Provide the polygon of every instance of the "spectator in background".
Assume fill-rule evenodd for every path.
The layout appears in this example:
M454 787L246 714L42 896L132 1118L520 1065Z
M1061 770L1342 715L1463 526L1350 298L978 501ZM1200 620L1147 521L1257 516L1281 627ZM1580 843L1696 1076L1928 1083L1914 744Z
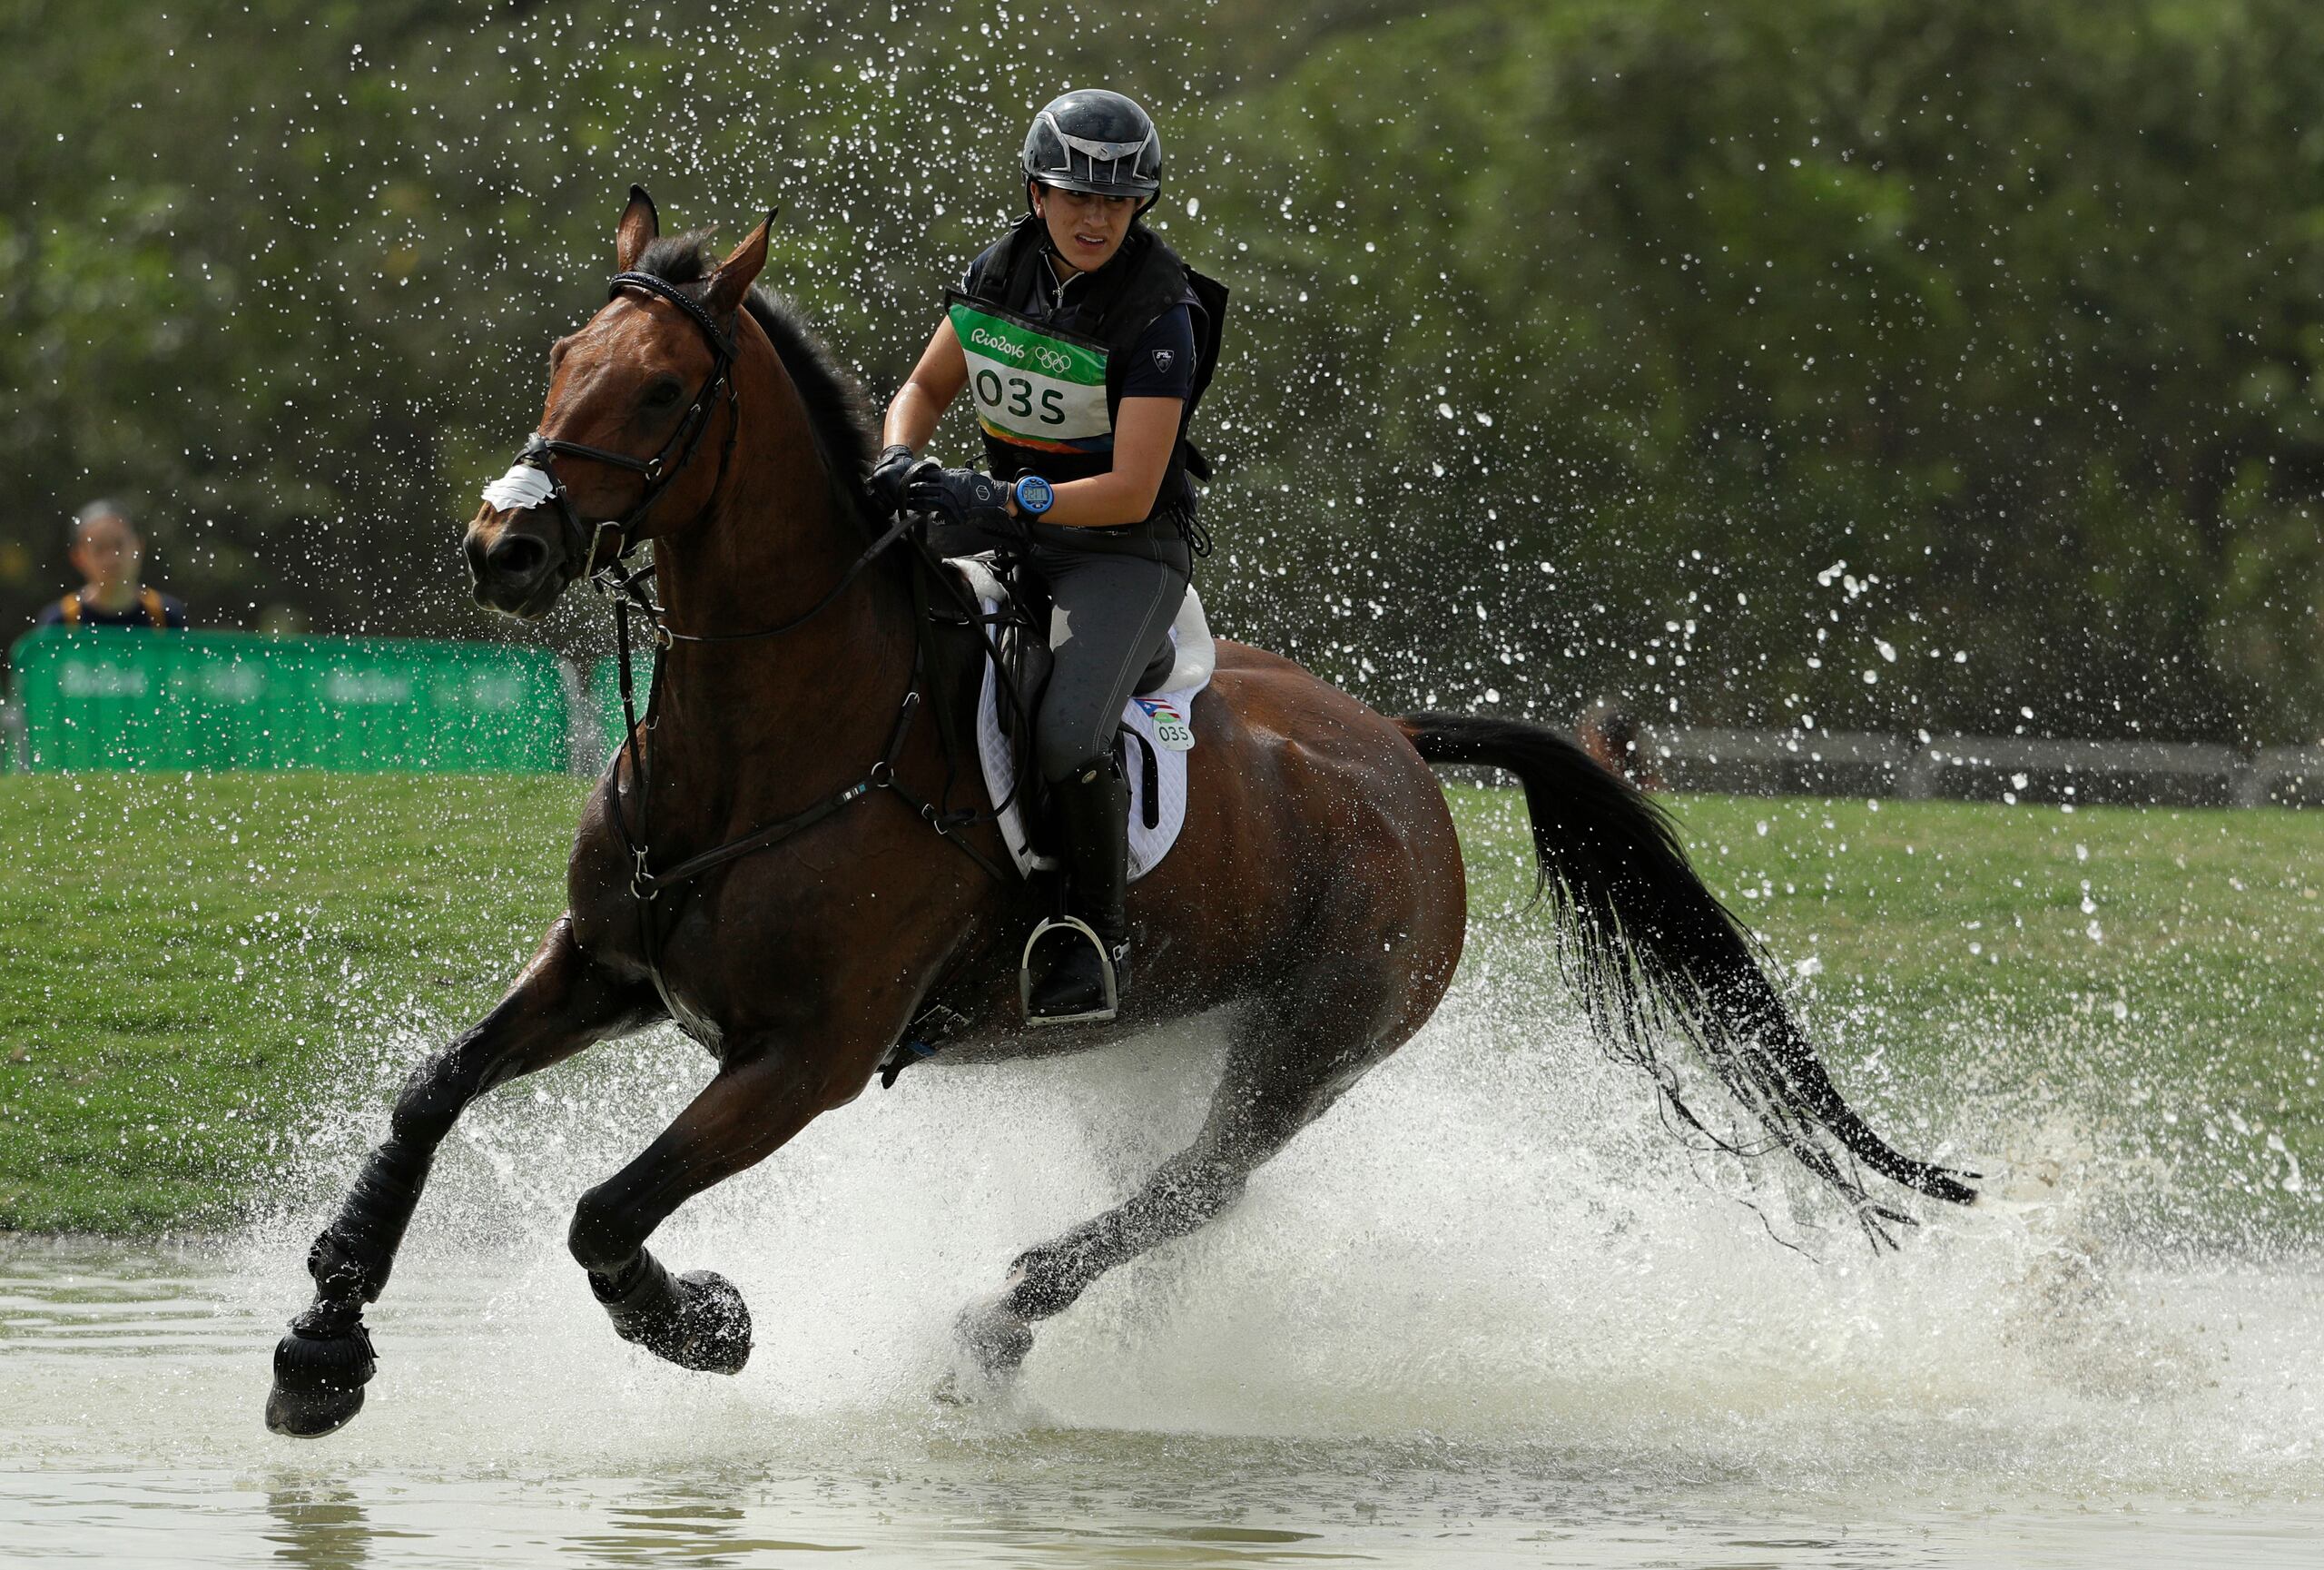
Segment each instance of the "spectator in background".
M142 585L139 575L144 544L120 508L107 500L89 502L74 518L69 538L69 559L85 580L84 587L46 607L38 617L38 626L95 627L183 630L188 626L186 607L181 601Z
M1663 785L1641 739L1639 721L1627 707L1611 699L1602 699L1583 712L1577 723L1577 737L1583 750L1602 767L1645 791L1659 791Z

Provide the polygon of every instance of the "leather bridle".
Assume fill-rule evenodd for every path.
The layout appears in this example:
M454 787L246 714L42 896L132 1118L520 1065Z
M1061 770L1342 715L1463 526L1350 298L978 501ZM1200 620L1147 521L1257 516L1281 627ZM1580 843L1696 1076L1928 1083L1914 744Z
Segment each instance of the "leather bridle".
M609 280L608 300L633 289L659 296L675 305L701 331L714 356L714 365L662 449L645 460L612 450L533 433L518 454L517 464L539 469L551 484L550 497L564 531L567 559L581 562L575 578L594 578L604 567L617 564L635 548L635 529L693 459L722 394L729 404L730 420L712 494L722 488L740 429L739 392L733 379L735 344L698 301L667 281L651 273L628 271ZM645 484L639 500L621 518L603 521L592 530L577 514L554 460L560 455L594 461L645 476ZM609 536L613 548L600 563Z

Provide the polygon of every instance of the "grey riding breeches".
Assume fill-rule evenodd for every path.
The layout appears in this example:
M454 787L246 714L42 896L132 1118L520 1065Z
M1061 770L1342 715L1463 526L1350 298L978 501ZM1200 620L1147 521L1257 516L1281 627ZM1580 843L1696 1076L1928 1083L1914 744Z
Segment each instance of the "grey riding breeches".
M1084 530L1036 524L1031 533L1033 563L1051 594L1050 644L1056 659L1037 720L1039 763L1045 780L1059 781L1078 765L1111 749L1125 705L1149 674L1159 680L1174 656L1168 635L1190 581L1191 558L1186 544L1172 532L1142 529L1133 536L1088 537Z

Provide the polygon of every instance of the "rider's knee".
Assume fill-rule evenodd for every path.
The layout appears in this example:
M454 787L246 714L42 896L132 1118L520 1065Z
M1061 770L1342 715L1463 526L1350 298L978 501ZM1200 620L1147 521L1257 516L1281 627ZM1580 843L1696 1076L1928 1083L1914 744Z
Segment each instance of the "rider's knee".
M1053 785L1073 776L1084 765L1093 762L1091 755L1098 750L1092 737L1082 728L1061 716L1052 724L1046 717L1037 735L1038 761L1043 779Z

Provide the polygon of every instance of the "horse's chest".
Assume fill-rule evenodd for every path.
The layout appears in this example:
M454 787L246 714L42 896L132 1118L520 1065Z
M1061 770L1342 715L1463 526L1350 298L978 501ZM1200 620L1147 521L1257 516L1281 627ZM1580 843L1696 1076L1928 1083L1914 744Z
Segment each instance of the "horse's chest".
M652 982L700 1033L730 1037L780 1030L804 1018L857 1020L900 1036L917 1003L938 982L980 927L972 916L931 906L923 868L918 880L878 855L828 868L780 854L734 868L703 886L669 890L643 903L625 887L602 889L574 905L576 937L595 959Z

